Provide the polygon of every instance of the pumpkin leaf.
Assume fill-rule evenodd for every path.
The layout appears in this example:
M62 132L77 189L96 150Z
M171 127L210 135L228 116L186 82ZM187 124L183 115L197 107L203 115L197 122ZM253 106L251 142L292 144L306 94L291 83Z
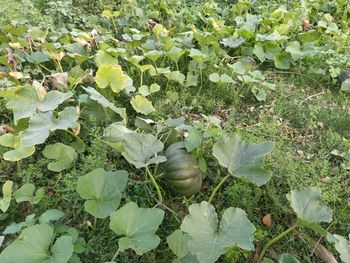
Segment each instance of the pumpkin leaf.
M122 252L127 249L132 248L139 256L157 247L161 239L155 234L164 217L164 211L157 208L139 208L137 204L133 202L129 202L121 208L111 214L110 219L110 229L114 231L118 235L123 235L124 237L120 238L118 242L119 250Z
M55 110L58 106L73 95L71 92L63 93L59 91L51 91L47 93L44 90L44 94L41 94L42 91L40 91L32 86L26 85L17 90L14 97L10 99L6 106L13 111L14 117L14 122L17 123L21 119L30 117L34 115L37 110L39 110L43 112Z
M202 142L202 135L197 129L193 128L192 128L188 130L188 135L186 138L184 142L185 142L185 146L187 151L190 152L197 148Z
M31 156L35 151L35 147L34 146L24 147L22 143L22 135L24 134L20 134L16 136L10 133L8 133L1 136L0 137L0 145L4 146L5 147L13 148L15 150L11 150L4 153L3 158L8 161L18 161L27 157Z
M113 148L119 152L123 152L123 143L125 139L125 134L128 133L132 132L131 130L127 128L123 125L119 123L113 123L107 127L104 131L104 136L103 134L106 143Z
M57 130L63 129L74 128L78 125L77 121L78 117L77 109L74 107L67 107L62 111L58 113L58 118L54 117L53 112L37 112L34 116L30 118L28 127L23 134L22 139L22 146L29 147L35 145L44 143L49 136L50 132Z
M245 178L249 181L254 183L259 186L260 186L268 182L272 175L270 171L265 170L262 166L264 157L272 151L274 144L273 142L268 142L260 144L248 143L241 141L239 136L235 136L224 141L215 143L213 147L213 153L214 157L218 160L220 165L228 169L230 174L236 177L241 177Z
M293 209L297 215L300 219L312 222L331 222L333 213L331 209L322 203L321 198L321 190L315 187L311 187L301 190L292 190L288 195L287 193L287 198L290 202Z
M0 201L0 207L1 211L5 213L8 209L10 206L12 196L12 192L13 182L9 180L7 180L4 184L2 188L3 197L2 198Z
M44 213L40 215L39 220L40 224L48 224L54 221L56 221L64 217L65 214L61 211L57 209L50 209L44 212Z
M189 214L183 220L181 226L181 230L189 235L190 239L188 242L188 246L191 253L197 256L198 261L202 263L209 263L216 262L220 256L226 252L230 247L237 246L243 249L250 250L254 249L253 240L253 233L255 232L255 228L251 222L248 219L245 212L238 208L231 207L225 210L221 220L220 226L218 226L218 216L213 206L203 200L200 204L193 204L189 206Z
M124 74L122 68L118 65L101 65L97 70L95 79L98 86L102 89L107 88L109 85L115 93L118 93L123 90L124 90L127 84L128 78L128 76Z
M31 63L36 64L40 64L46 62L50 60L50 56L44 53L39 51L35 51L30 55L26 57L26 60Z
M43 153L44 156L49 159L55 160L57 161L49 163L47 167L50 171L59 172L60 172L71 167L77 157L77 154L75 150L70 146L60 143L56 143L54 144L45 146Z
M122 154L127 161L132 164L137 168L145 167L151 164L161 163L166 161L166 157L162 156L156 156L154 155L163 150L164 144L160 141L154 136L150 134L145 134L133 132L124 134L124 150Z
M39 203L40 201L43 197L45 193L44 190L44 188L39 188L34 196L35 187L33 184L27 183L22 186L13 193L14 198L15 198L18 203L27 201L31 203L33 205Z
M132 98L130 102L132 106L137 112L147 115L155 111L155 109L153 106L151 101L150 101L145 97L141 95L136 95L136 96Z
M37 225L26 227L17 239L4 249L0 255L0 262L5 263L12 263L16 262L27 263L45 263L49 262L54 263L67 263L73 254L73 250L72 237L64 236L59 237L51 248L50 247L54 237L54 229L50 226L46 224L37 224Z
M126 119L126 113L125 108L117 108L113 103L108 100L101 94L93 88L91 87L86 87L88 88L83 87L84 90L89 93L90 97L90 99L95 101L105 108L108 108L119 115L124 119Z
M290 254L289 253L285 253L281 255L278 258L278 262L283 263L300 263L300 261Z
M335 234L330 236L332 237L331 241L328 236L327 238L329 242L335 243L335 248L340 255L341 260L346 263L350 263L350 234L348 240L342 236Z
M193 263L197 263L198 261L196 257L190 253L188 246L188 241L190 240L190 236L189 235L184 233L180 230L175 230L173 233L166 238L169 247L172 251L177 257L176 261L172 261L174 262Z
M84 204L85 210L92 215L97 218L106 218L114 211L118 208L122 197L122 192L125 188L127 183L128 178L128 174L125 170L120 170L113 172L108 172L101 168L98 168L84 176L79 177L77 185L77 191L82 198L86 200Z
M100 50L96 53L95 57L95 61L98 68L99 67L103 65L114 65L118 64L118 60L110 54L108 52L101 50Z

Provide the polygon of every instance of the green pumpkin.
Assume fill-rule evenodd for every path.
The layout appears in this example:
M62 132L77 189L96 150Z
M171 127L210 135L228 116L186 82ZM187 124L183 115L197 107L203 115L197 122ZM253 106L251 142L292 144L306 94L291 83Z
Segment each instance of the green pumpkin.
M165 153L167 160L164 167L165 173L165 178L168 184L176 194L181 194L186 196L190 196L196 193L200 190L202 182L201 175L196 159L189 153L184 148L183 143L176 143L169 146Z

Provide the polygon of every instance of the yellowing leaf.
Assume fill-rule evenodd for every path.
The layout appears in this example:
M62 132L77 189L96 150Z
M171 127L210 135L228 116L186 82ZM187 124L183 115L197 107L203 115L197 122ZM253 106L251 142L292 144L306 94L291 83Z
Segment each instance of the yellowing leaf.
M101 65L98 70L96 74L95 80L99 88L103 89L109 86L110 86L112 90L116 93L117 93L123 90L126 86L128 78L123 72L122 68L118 65Z
M153 103L146 98L146 97L139 95L138 95L133 98L132 98L130 102L133 107L137 112L147 115L154 111L155 111L155 109L152 104Z

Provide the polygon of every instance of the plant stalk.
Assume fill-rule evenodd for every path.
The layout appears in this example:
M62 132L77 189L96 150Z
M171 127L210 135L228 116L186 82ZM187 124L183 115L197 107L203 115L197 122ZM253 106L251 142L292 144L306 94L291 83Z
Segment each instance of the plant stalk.
M73 137L84 145L84 148L86 146L85 142L78 136L73 132L67 129L66 131L65 129L66 132L73 136Z
M163 202L162 194L160 189L152 174L149 169L147 165L146 168L146 172L152 182L152 183L156 189L158 197L158 200L159 204L162 204Z
M120 251L119 248L118 249L114 255L111 261L111 262L115 262L116 259L119 254Z
M229 174L227 175L224 177L223 177L219 183L215 188L211 194L208 200L209 205L210 204L215 196L217 192L225 182L230 176Z
M270 247L272 245L279 240L288 234L293 231L299 226L298 223L296 223L289 228L274 238L269 241L263 248L260 254L258 259L258 263L262 261L266 252Z

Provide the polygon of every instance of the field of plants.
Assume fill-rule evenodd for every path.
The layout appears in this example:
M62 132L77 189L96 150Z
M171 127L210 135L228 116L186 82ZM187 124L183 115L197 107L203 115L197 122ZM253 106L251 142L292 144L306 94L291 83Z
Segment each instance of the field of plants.
M192 0L0 0L0 263L111 263L115 262L236 263L350 263L350 6L348 0Z

